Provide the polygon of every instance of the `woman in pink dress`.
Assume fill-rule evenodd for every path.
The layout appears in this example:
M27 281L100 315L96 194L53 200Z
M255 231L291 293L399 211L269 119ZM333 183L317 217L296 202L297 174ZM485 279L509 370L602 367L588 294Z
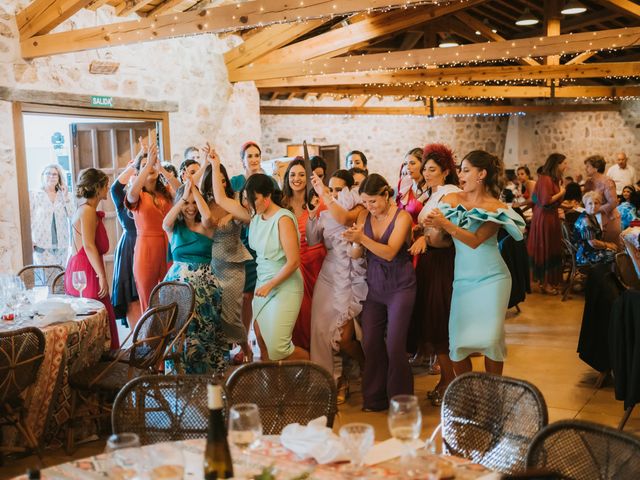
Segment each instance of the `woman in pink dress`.
M109 327L111 342L111 349L117 349L119 345L118 333L115 321L115 315L110 299L106 274L103 257L109 250L109 239L103 223L104 212L96 210L99 202L106 199L109 191L109 179L105 173L97 169L89 168L81 172L76 185L76 196L78 200L78 207L72 220L73 232L73 245L74 253L68 262L65 277L65 288L67 293L79 297L79 293L73 286L73 272L85 271L86 279L86 286L82 293L83 297L98 300L104 304L108 314Z
M327 252L325 246L321 243L311 246L307 243L306 234L306 227L309 214L307 191L308 184L304 160L296 157L289 165L284 176L283 185L283 206L293 212L297 219L300 238L300 254L301 260L300 267L304 283L304 294L300 312L293 331L292 337L294 345L309 351L311 343L311 312L313 291L325 257ZM322 202L317 208L318 213L326 208Z
M421 168L423 155L423 149L417 148L412 148L406 155L401 168L396 198L396 203L399 208L405 210L411 215L413 226L417 225L418 217L428 195L424 186L424 180L422 176Z

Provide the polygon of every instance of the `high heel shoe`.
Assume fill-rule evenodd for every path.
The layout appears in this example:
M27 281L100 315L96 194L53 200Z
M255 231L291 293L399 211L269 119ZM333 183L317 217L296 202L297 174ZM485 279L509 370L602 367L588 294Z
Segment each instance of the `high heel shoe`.
M339 405L344 404L350 395L349 384L348 380L340 380L337 391L336 403Z
M433 391L434 395L430 398L430 402L432 406L439 407L442 405L442 393L439 393L441 392L437 389Z

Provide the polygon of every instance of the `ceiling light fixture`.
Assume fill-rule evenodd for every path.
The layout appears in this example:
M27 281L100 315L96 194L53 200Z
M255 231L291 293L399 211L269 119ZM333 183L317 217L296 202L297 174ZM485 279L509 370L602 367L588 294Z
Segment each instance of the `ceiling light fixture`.
M535 25L539 23L539 19L532 14L529 8L526 8L522 14L515 22L516 25L521 26L530 26Z
M587 9L582 3L576 0L569 0L561 11L562 14L566 15L570 15L584 13Z
M441 40L439 43L439 47L442 48L448 48L460 46L458 42L451 34L447 33Z

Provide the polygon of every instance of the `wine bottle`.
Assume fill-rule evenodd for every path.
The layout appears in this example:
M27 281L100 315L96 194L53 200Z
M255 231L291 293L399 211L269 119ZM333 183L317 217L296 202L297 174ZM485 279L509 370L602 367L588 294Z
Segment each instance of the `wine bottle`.
M227 440L226 430L223 415L222 387L219 385L208 385L208 407L210 412L208 433L204 457L204 476L205 480L215 480L233 477L233 465Z

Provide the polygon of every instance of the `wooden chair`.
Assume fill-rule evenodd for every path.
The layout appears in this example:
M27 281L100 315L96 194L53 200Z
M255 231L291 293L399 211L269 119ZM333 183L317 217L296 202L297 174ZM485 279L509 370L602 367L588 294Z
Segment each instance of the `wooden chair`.
M78 372L70 375L69 380L72 391L70 420L67 431L67 451L71 452L74 446L74 421L82 417L76 413L78 402L82 401L98 412L88 412L94 418L111 414L111 404L122 387L132 378L151 373L158 373L157 367L166 349L169 338L173 331L178 308L176 303L171 304L148 309L140 319L134 328L131 347L126 349L120 349L113 360L107 361L101 361ZM124 356L128 357L126 362L120 361ZM97 402L90 401L92 397L97 397Z
M50 293L56 295L62 295L66 294L65 281L65 271L61 271L63 272L58 273L53 280Z
M535 386L525 381L503 376L473 372L456 377L446 390L443 399L441 414L442 437L444 450L453 455L466 458L498 472L510 474L524 470L527 449L532 439L548 422L547 406L541 393Z
M111 419L113 433L133 432L138 435L142 445L194 438L203 438L207 437L209 413L207 402L207 385L213 381L212 376L202 375L145 375L129 381L118 394L114 402Z
M0 332L0 426L9 425L15 427L25 440L27 448L34 449L40 455L39 443L24 421L25 410L23 394L36 380L42 362L44 358L45 342L44 334L34 326L21 329L7 332ZM0 463L2 463L1 451L21 451L27 449L19 447L11 447L6 449L0 448Z
M294 422L305 424L314 419L323 415L327 416L327 426L332 427L337 408L336 399L336 386L331 374L317 364L307 361L280 361L278 362L260 362L242 365L231 374L226 383L227 406L230 407L238 403L254 403L258 405L263 426L263 432L268 435L280 434L281 430L287 425Z
M565 222L562 222L561 228L562 234L562 240L566 254L566 260L568 264L569 270L567 285L563 293L562 301L566 301L573 287L577 273L587 274L592 265L578 265L576 259L577 248L573 243L570 235L569 228Z
M47 286L51 290L54 280L60 272L64 272L64 268L59 265L29 265L24 267L18 272L17 276L22 279L26 288L31 289L38 286Z
M540 431L533 440L528 450L526 462L528 467L547 469L556 472L559 478L570 480L579 480L586 479L595 480L636 479L640 471L640 439L636 437L606 426L579 420L562 420L549 425Z

